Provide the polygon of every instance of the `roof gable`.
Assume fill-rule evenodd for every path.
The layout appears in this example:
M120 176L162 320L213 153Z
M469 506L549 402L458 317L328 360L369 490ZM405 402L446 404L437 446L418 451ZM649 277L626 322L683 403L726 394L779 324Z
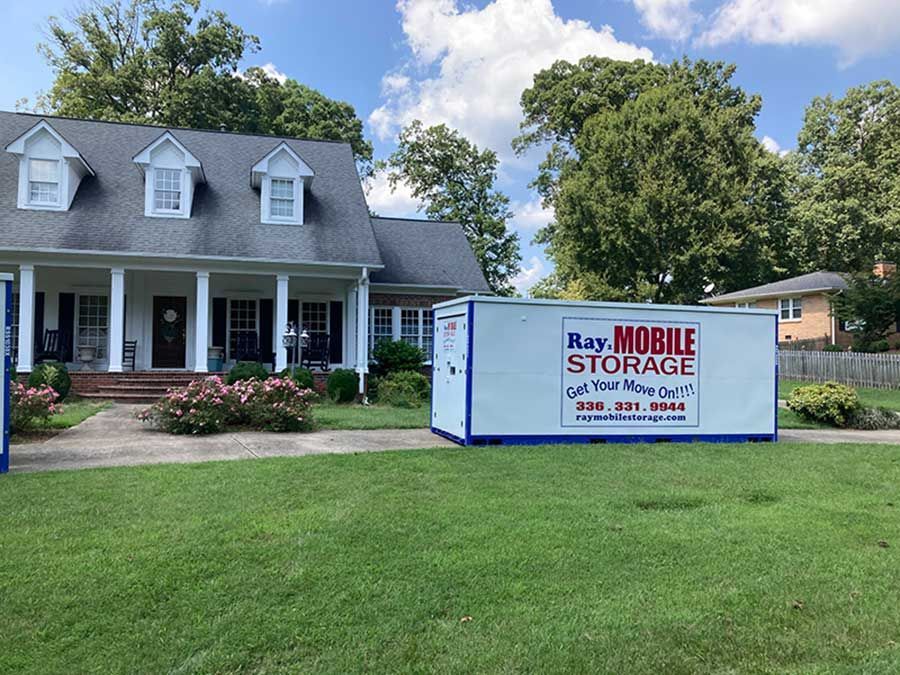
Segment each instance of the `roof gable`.
M42 133L47 133L60 144L62 157L78 161L89 175L94 175L94 171L77 149L73 146L47 121L42 119L6 145L5 150L11 154L22 155L26 153L28 142Z

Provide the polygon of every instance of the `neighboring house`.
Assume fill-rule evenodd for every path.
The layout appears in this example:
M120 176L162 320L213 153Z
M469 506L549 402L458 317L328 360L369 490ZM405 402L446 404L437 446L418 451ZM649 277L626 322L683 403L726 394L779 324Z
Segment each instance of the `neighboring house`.
M847 332L845 324L832 315L829 296L847 288L847 283L841 273L819 271L755 287L716 296L702 300L703 305L769 309L779 310L779 342L806 341L821 347L826 344L851 345L853 333ZM892 274L897 267L891 263L879 262L874 265L874 273L880 275Z
M288 365L289 351L281 346L283 327L292 319L312 336L328 336L328 364L365 374L372 345L380 338L404 339L431 352L433 326L431 304L462 294L490 292L459 224L370 217L350 146L345 143L92 121L0 112L0 271L15 273L13 347L19 373L31 371L36 356L50 346L77 370L79 353L97 352L92 370L116 372L129 368L134 340L134 370L208 371L208 349L222 347L226 367L240 358L256 358L278 371Z

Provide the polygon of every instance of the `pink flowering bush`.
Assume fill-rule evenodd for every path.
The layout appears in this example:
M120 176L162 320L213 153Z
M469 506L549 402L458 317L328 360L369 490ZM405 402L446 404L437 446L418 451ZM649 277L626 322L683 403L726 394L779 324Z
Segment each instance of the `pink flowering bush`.
M173 389L149 408L139 413L138 417L169 433L186 434L217 433L230 426L249 427L257 430L278 431L303 431L312 428L311 404L315 397L313 390L300 387L291 378L250 379L237 381L230 385L217 376L195 381L183 389Z
M191 382L187 387L170 389L167 393L149 408L137 414L139 419L149 422L161 430L175 434L207 434L221 432L227 425L231 408L229 387L217 376Z
M49 385L27 386L14 380L10 384L10 423L12 431L22 431L43 425L52 415L62 412L62 405L57 403L58 393Z

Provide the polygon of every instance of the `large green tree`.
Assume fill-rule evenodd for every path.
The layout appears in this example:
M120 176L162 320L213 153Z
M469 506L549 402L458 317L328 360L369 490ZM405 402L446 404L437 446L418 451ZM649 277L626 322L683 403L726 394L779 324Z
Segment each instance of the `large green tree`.
M39 47L56 75L52 87L37 103L45 111L74 117L301 136L350 142L363 174L371 171L372 146L363 136L363 126L351 105L334 100L289 78L282 84L257 67L238 77L238 68L243 58L259 49L259 39L230 21L223 11L201 11L201 0L93 0L65 21L52 17L46 22L47 41Z
M849 272L870 268L874 260L881 258L896 260L900 254L900 88L889 82L875 82L850 89L843 98L822 97L814 99L807 108L802 129L799 134L797 153L791 153L795 171L795 225L791 231L788 248L794 259L795 266L803 271L826 269Z
M502 296L513 293L511 281L520 268L519 236L506 228L512 214L507 196L495 188L498 159L493 151L479 148L459 133L442 124L425 128L420 120L415 120L400 132L396 151L381 165L387 174L390 185L395 188L402 181L409 186L414 197L424 204L424 210L429 218L459 222L462 226L492 290Z
M711 282L718 291L732 290L770 279L776 273L775 252L784 241L787 216L786 175L781 158L764 150L752 133L761 101L732 84L733 67L719 63L679 61L667 66L637 62L626 64L591 57L574 66L562 63L535 76L535 86L523 93L524 133L514 143L519 152L546 140L553 144L536 182L547 204L555 209L555 220L536 236L555 264L555 275L538 291L572 298L694 303Z
M885 339L887 335L893 331L900 316L900 275L894 274L883 276L870 273L847 274L848 287L831 298L832 310L839 319L850 322L850 332L854 334L854 349L858 351L872 351L876 343Z

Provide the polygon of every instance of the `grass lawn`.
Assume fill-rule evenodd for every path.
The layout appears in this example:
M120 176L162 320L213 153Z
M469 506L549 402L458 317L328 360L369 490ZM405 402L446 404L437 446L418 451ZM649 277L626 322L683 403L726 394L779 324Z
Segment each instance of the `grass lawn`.
M42 440L54 435L59 431L73 427L101 411L110 407L111 403L107 401L99 401L71 396L62 403L63 412L50 417L44 425L33 430L14 434L11 439L12 443Z
M778 429L834 429L829 425L804 419L790 409L779 407L778 412Z
M665 673L780 672L808 673L898 672L900 662L900 446L784 444L722 445L656 445L454 449L10 475L0 480L4 529L0 554L0 673L140 672L560 672Z
M323 402L313 406L313 416L319 429L389 429L424 428L428 427L430 410L428 406L409 409L378 405L363 406L356 404L335 404L331 402Z
M894 389L890 390L886 389L866 388L857 387L856 390L863 405L873 407L883 407L895 410L900 411L900 389ZM787 399L791 392L798 387L810 384L811 383L789 380L779 380L779 398Z

